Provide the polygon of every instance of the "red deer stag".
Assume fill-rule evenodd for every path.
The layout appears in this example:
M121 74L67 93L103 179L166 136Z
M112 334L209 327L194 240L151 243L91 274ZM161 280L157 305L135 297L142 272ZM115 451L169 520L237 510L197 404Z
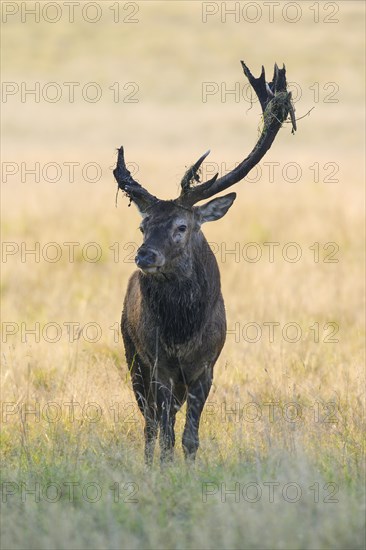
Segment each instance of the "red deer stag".
M218 264L201 230L202 223L221 219L236 199L235 192L215 198L200 206L193 206L199 201L210 198L243 179L262 158L271 146L282 124L290 112L295 130L295 121L291 104L291 93L287 92L285 68L280 69L275 65L273 80L267 84L263 67L259 78L255 78L242 61L244 72L259 99L263 114L263 130L252 152L229 173L219 178L217 174L210 180L199 184L199 170L208 152L189 168L182 179L180 196L174 200L159 200L133 179L125 164L123 147L119 148L117 165L113 173L119 186L137 207L142 217L140 228L143 235L143 243L138 250L135 260L138 269L130 278L124 303L121 325L127 361L137 402L145 420L145 462L151 465L159 426L160 432L161 462L172 459L175 440L174 427L177 410L187 401L186 420L182 441L185 457L194 460L199 444L198 434L200 417L212 383L214 365L224 345L226 334L226 320Z

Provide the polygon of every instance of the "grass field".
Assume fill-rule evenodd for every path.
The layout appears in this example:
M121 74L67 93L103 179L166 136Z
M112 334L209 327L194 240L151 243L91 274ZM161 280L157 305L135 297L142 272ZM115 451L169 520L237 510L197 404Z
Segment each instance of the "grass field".
M301 11L282 1L271 18L264 3L145 2L115 3L104 1L84 12L76 6L73 23L62 1L59 12L41 10L39 23L22 9L35 3L2 3L18 7L15 15L2 11L2 366L1 393L2 549L156 549L365 549L364 184L364 6L362 2L300 2ZM133 256L140 239L138 213L121 194L115 208L115 183L111 172L121 143L139 181L162 198L175 197L184 168L211 147L202 177L229 169L250 152L261 125L259 106L245 98L240 58L258 75L263 63L270 75L274 62L285 63L299 118L298 133L292 137L290 125L285 125L255 174L237 185L238 198L226 217L203 228L219 262L228 321L227 341L216 366L214 384L200 425L201 446L195 468L185 466L180 444L185 411L178 414L176 461L161 470L157 456L151 471L143 465L143 423L135 403L118 328L126 284L134 269ZM224 9L241 9L230 16Z

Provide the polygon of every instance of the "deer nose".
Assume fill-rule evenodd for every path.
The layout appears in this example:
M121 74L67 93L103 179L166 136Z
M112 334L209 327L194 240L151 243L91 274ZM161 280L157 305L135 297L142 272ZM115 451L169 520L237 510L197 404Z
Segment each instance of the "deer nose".
M137 254L135 258L135 262L138 267L142 269L152 267L159 267L163 265L163 259L161 254L156 250L152 248L147 248L142 246L138 249Z

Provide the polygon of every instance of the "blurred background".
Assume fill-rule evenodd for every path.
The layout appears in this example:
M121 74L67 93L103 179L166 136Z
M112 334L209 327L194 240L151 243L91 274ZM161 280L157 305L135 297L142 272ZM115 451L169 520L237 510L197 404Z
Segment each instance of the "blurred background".
M285 125L259 168L235 187L239 197L227 218L203 228L220 262L230 323L286 317L320 316L339 323L362 322L363 193L364 169L364 90L363 5L359 2L300 4L283 2L271 7L260 3L174 2L82 3L77 6L12 2L3 4L2 83L2 235L8 246L3 263L3 318L13 322L73 320L83 323L92 320L105 326L118 320L127 279L133 269L134 250L140 241L138 213L121 194L115 207L116 186L112 174L117 149L123 143L127 160L136 179L161 198L174 198L179 193L179 182L187 166L210 147L211 153L203 170L202 178L227 171L248 154L260 133L261 122L260 109L245 80L239 61L243 59L257 76L263 63L270 81L274 62L285 63L298 119L298 132L293 137L290 124ZM283 248L289 241L298 243L302 257L299 262L284 261ZM262 256L258 262L248 261L245 243L258 242ZM94 261L85 261L84 246L94 241L103 249L85 249ZM274 262L269 260L269 246L262 243L276 241ZM76 262L70 262L70 242L75 244ZM50 262L47 258L49 242L56 242L60 248L49 248ZM247 343L232 348L241 355ZM25 252L37 248L36 256ZM257 257L254 247L247 254Z

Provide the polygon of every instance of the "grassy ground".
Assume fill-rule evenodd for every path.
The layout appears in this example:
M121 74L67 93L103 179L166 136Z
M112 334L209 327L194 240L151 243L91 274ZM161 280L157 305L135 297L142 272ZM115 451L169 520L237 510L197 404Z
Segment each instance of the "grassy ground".
M65 10L57 24L12 16L3 26L2 51L3 81L17 83L20 92L3 99L2 194L2 442L2 548L215 548L362 549L365 543L364 383L364 251L363 198L364 110L363 3L355 2L319 3L319 23L311 3L303 2L300 21L287 23L280 8L272 23L264 10L258 23L249 23L240 12L237 22L219 11L202 22L205 5L198 2L138 2L137 23L113 23L112 3L103 2L100 22L88 24L76 10L75 23L68 23ZM210 147L213 152L203 171L228 170L253 147L260 123L258 106L224 91L237 88L242 78L239 59L244 59L254 72L284 60L292 87L302 98L295 103L298 118L314 107L294 138L286 125L261 165L257 180L237 184L238 198L226 218L204 228L219 261L229 329L226 344L215 369L214 384L200 425L201 446L195 468L185 467L180 444L184 410L177 420L178 441L175 464L161 470L157 461L149 472L143 466L142 420L135 404L118 329L123 297L140 236L137 213L121 195L115 209L112 171L116 147L123 143L140 181L162 198L175 196L184 168ZM56 81L63 96L55 103L21 94L22 81L29 87ZM99 101L89 103L78 90L92 81L103 91ZM75 101L69 102L64 82L77 82ZM122 18L137 8L120 4ZM214 95L203 96L209 82ZM74 162L75 177L70 177L69 166ZM39 180L28 171L39 170Z

